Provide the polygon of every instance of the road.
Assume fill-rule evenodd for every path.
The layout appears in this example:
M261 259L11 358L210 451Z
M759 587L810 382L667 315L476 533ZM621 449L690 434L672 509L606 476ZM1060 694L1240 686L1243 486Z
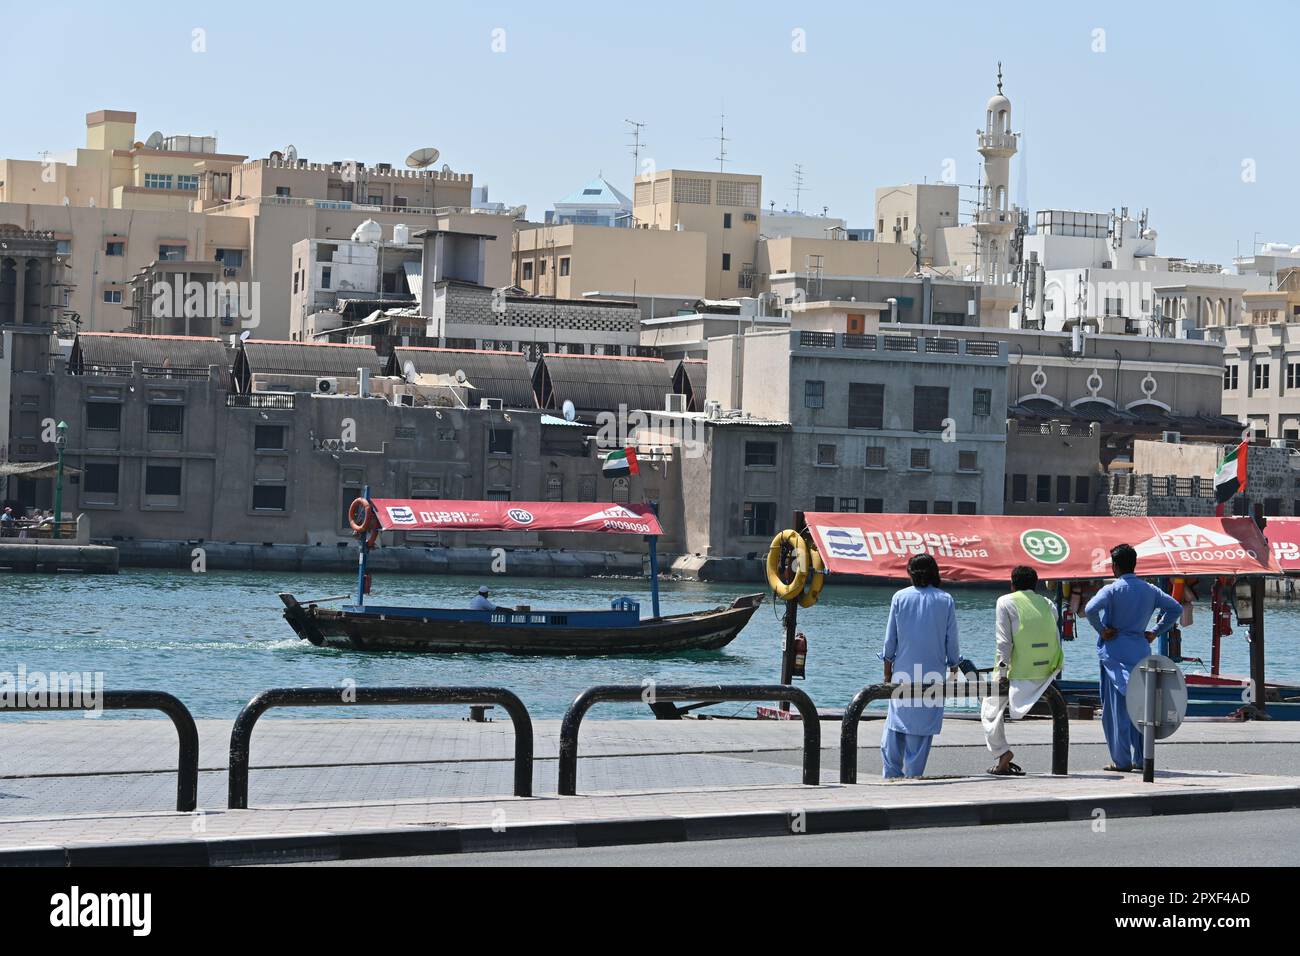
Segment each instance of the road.
M813 835L611 847L417 857L308 865L479 866L914 866L1012 865L1099 866L1300 866L1300 815L1291 810L1105 819L1104 830L1098 830L1098 821L906 830L836 835Z

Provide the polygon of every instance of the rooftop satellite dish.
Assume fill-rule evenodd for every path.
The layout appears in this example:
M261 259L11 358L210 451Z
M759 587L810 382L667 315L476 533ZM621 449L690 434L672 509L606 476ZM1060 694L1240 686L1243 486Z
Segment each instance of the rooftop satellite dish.
M467 380L466 373L461 369L457 369L454 374L455 379L457 383L464 384Z
M164 141L164 137L161 131L153 131L145 142L145 148L153 150L161 149Z
M284 160L284 154L278 150L274 150L269 154L268 159L272 161L279 162Z
M437 161L440 156L440 151L432 147L424 147L416 150L409 154L405 161L406 167L417 169L423 169L428 167Z
M449 174L453 171L449 164L444 163L441 168L441 172Z
M251 330L243 330L239 335L239 341L244 342L248 340L251 336Z
M562 408L562 414L565 420L572 423L576 418L576 408L574 404L571 400L566 399L563 403Z
M403 371L403 376L405 381L409 384L415 384L418 380L419 375L414 362L409 360L404 364Z
M298 152L293 144L289 144L284 151L284 155L285 161L291 164L296 164L298 160Z

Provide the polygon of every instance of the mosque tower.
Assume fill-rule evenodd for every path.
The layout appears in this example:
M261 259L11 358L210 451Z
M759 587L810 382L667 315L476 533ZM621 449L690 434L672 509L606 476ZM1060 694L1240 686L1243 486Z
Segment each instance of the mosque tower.
M1013 260L1016 232L1021 213L1009 200L1009 162L1018 150L1018 134L1011 131L1011 101L1003 94L1002 66L998 62L997 93L987 103L985 128L978 133L978 150L983 158L983 174L974 226L977 236L979 279L988 287L983 295L984 310L1002 319L999 324L1006 324L1011 306L1017 303L1018 297L1013 289L1015 264Z

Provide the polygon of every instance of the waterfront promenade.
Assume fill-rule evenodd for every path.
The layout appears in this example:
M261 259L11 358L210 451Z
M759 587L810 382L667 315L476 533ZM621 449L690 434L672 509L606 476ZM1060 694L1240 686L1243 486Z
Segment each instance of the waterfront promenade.
M582 726L577 797L556 797L557 720L536 721L535 798L511 798L512 729L509 721L266 718L260 722L253 737L249 811L225 810L229 721L200 720L199 813L175 813L176 732L164 720L20 720L0 723L0 864L77 862L223 864L336 859L656 842L987 824L1076 821L1081 828L1094 827L1099 814L1119 817L1300 807L1300 723L1190 721L1157 750L1158 782L1100 771L1105 761L1099 721L1072 721L1069 777L1049 777L1050 722L1015 724L1011 737L1026 779L994 779L981 774L989 759L977 721L951 717L938 741L925 780L885 783L879 779L878 719L863 722L857 786L838 785L838 722L822 723L821 787L799 785L799 722L590 720Z

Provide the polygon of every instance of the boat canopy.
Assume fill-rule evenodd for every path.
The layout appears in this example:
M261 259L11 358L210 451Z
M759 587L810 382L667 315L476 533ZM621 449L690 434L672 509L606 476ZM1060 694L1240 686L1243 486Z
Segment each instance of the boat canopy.
M833 573L907 579L906 564L913 554L927 552L936 556L944 579L958 582L1007 581L1014 566L1025 565L1035 568L1043 579L1085 580L1111 577L1110 549L1120 543L1131 543L1138 553L1137 575L1148 576L1279 574L1284 572L1264 535L1251 518L966 516L958 515L874 514L807 512L804 518L829 571ZM1300 521L1292 532L1300 542ZM1300 570L1300 551L1295 564Z
M382 529L401 531L556 531L633 534L657 536L663 533L657 517L649 505L575 502L478 501L434 499L376 499L372 499Z
M1300 572L1300 518L1292 517L1267 517L1266 534L1272 549L1273 555L1285 572L1290 573Z

